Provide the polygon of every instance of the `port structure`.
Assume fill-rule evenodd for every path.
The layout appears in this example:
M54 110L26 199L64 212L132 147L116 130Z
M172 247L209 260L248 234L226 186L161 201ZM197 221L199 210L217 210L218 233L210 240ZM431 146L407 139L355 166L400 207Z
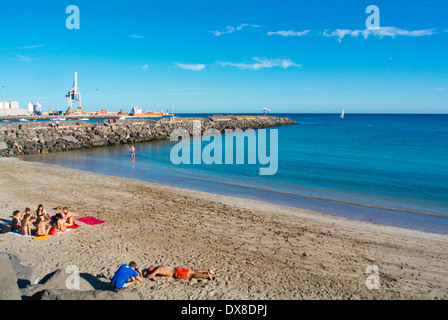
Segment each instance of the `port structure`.
M75 72L74 75L74 81L72 89L70 90L66 96L68 99L68 107L67 114L71 114L76 112L73 109L73 102L76 102L77 106L77 112L82 112L81 95L77 85L77 72Z

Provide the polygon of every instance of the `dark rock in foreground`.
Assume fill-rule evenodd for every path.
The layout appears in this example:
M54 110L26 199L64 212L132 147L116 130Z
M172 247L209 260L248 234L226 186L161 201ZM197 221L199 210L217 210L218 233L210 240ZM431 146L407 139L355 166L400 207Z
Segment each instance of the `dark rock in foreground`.
M114 291L103 291L99 290L83 291L76 291L64 289L52 289L38 292L32 296L32 300L140 300L140 296L135 292L125 289Z

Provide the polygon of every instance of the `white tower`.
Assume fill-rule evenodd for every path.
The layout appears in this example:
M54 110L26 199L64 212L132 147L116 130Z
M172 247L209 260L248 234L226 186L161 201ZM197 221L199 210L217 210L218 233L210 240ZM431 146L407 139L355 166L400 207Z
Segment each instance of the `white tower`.
M77 72L75 72L74 75L74 83L72 89L68 92L69 93L65 96L68 97L68 108L67 113L72 113L73 109L72 108L72 102L75 101L76 101L77 105L77 109L80 110L82 109L81 98L81 94L77 86Z

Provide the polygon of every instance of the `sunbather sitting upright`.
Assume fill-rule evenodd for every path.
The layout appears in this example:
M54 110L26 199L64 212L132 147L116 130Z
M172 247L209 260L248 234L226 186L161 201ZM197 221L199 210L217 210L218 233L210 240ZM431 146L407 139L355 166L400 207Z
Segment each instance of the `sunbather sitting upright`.
M56 229L57 232L63 232L67 230L65 219L63 217L61 213L59 213L55 215L55 216L57 220L57 224Z
M156 275L160 276L164 276L171 277L178 279L204 278L207 278L211 280L215 279L215 273L211 270L191 270L183 268L177 267L173 269L173 268L162 266L152 267L151 265L144 274L145 277L149 279L153 279Z
M21 222L21 228L20 233L23 235L31 235L31 228L32 228L30 220L30 216L29 214L25 214Z
M21 214L20 210L16 210L13 212L13 216L11 226L12 231L15 231L20 232L21 228Z
M49 226L49 221L47 220L45 220L40 217L39 216L36 220L35 225L37 229L35 233L35 236L44 236L48 235L49 231L53 227Z
M36 211L35 210L36 219L40 217L46 220L50 220L49 216L47 214L45 209L44 209L42 204L39 204L39 205Z
M69 227L70 227L74 225L73 214L70 212L69 211L67 207L64 207L63 210L64 216L65 214L66 226Z

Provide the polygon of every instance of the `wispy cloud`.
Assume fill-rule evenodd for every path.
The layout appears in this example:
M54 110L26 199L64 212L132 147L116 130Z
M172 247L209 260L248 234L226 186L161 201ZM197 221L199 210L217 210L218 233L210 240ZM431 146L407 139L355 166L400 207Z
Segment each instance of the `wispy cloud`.
M145 37L141 35L140 35L130 35L130 37L136 39L141 39Z
M361 35L366 39L371 35L377 37L381 39L386 36L394 38L397 36L418 37L422 36L426 36L435 34L435 30L433 29L414 30L412 31L402 29L395 27L383 27L375 29L354 30L346 29L337 29L333 31L329 32L328 29L324 31L323 36L328 37L337 37L340 43L344 37L349 36L353 37L357 37Z
M147 64L146 64L142 66L142 70L145 71L147 71L149 69L149 65Z
M247 69L248 70L258 70L264 68L282 67L284 69L291 67L301 67L301 65L295 63L289 59L272 59L253 57L255 58L251 58L257 62L251 64L245 63L220 62L217 62L223 66L233 66L243 70Z
M425 88L421 90L423 91L445 91L445 88L440 88L440 87L438 88Z
M9 59L13 61L26 62L30 62L32 59L28 57L21 55L16 55L17 58L15 59Z
M39 45L34 45L21 47L17 47L17 49L29 49L40 48L45 46L48 44L37 44Z
M235 27L231 26L227 26L225 30L223 31L209 31L212 33L216 36L219 36L223 34L233 33L237 31L241 31L243 28L248 27L252 27L256 28L257 27L261 27L258 25L254 25L246 23L242 24L239 24L241 25Z
M299 31L299 32L291 30L285 31L286 30L282 30L274 32L270 31L266 33L270 36L273 35L278 35L286 37L297 36L302 36L307 34L311 31L309 30Z
M183 69L193 70L194 71L198 71L203 70L206 66L203 64L190 64L176 63L177 66Z

